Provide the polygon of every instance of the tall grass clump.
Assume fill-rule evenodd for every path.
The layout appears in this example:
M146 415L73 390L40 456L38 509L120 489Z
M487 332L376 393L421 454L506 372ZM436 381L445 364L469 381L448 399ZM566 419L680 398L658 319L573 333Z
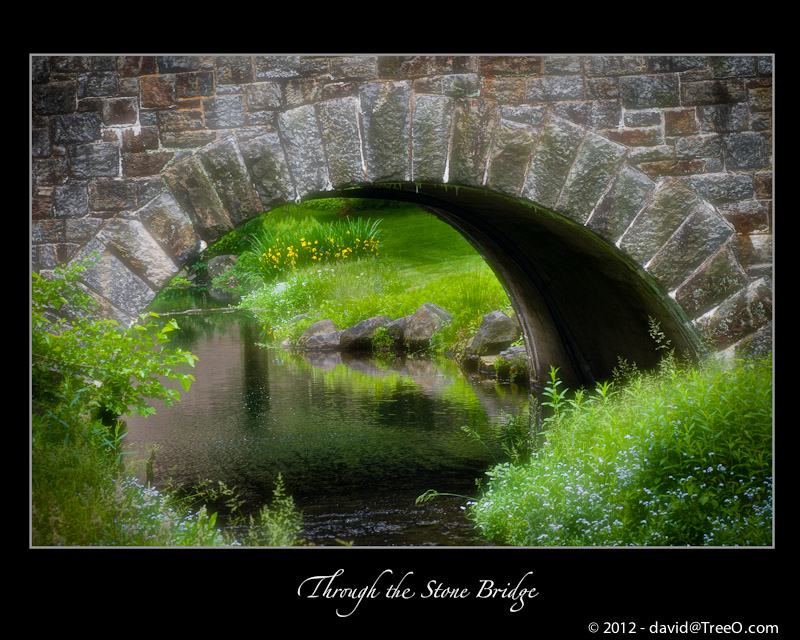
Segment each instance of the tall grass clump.
M544 442L525 463L500 463L489 471L485 494L470 507L480 533L499 543L524 546L555 545L757 546L772 545L772 357L728 363L710 362L701 367L683 366L670 359L654 373L633 372L625 382L600 383L590 392L573 392L563 389L554 368L543 401L549 413L544 424Z

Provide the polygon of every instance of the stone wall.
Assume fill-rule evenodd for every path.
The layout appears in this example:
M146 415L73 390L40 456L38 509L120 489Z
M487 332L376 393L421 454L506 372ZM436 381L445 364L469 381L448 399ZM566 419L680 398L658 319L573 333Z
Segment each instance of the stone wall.
M141 310L182 264L240 222L278 204L339 187L403 181L476 186L534 202L592 229L642 265L677 301L715 349L723 349L752 340L770 341L772 286L772 56L718 56L222 56L196 56L35 56L31 57L32 157L31 245L33 269L48 269L82 252L98 250L103 261L86 282L114 315L131 317Z

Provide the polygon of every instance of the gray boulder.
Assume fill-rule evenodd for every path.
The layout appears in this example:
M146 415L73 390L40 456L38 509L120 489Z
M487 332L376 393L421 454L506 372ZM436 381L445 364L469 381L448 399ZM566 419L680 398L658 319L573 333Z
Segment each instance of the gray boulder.
M425 303L407 319L404 334L404 341L409 349L414 350L422 349L429 346L431 337L452 320L452 315L437 305L430 303Z
M313 337L320 334L327 334L337 331L334 324L330 319L325 319L314 323L308 327L298 340L296 344L297 348L306 348L307 342Z
M500 311L493 311L483 316L480 328L466 349L469 354L482 355L497 354L506 349L520 337L521 333L518 324L510 317Z
M404 316L402 317L391 321L385 325L388 335L393 339L396 344L402 344L405 334L405 329L408 323L409 316Z
M309 337L305 342L304 349L308 351L320 351L339 350L341 347L341 337L344 332L342 329L337 331L322 333L317 333Z
M342 349L355 350L369 350L372 345L372 339L377 329L384 326L391 321L391 318L386 316L377 316L366 319L347 329L341 335L340 345Z

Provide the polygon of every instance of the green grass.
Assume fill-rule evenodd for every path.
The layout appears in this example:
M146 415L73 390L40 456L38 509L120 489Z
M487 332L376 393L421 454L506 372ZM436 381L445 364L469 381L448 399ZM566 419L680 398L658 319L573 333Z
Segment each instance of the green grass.
M88 438L77 438L68 444L50 442L44 438L36 438L33 448L31 542L32 546L138 546L174 547L179 546L225 547L238 546L289 546L297 544L302 518L291 497L285 495L281 477L277 479L272 503L262 506L256 518L238 519L236 529L220 527L215 513L198 498L208 497L192 491L185 497L186 490L174 492L145 485L136 479L133 469L123 467Z
M715 362L696 368L669 364L661 371L647 375L635 373L626 385L599 385L590 393L569 393L561 388L555 371L545 396L550 412L542 445L522 464L501 463L490 470L485 493L471 505L471 513L481 533L500 544L527 546L646 546L760 546L772 544L772 358L765 360L724 365Z
M376 256L327 261L286 271L276 284L262 286L244 297L242 307L257 310L268 336L277 338L298 337L304 328L316 320L331 319L338 328L346 328L371 316L385 315L394 319L413 313L425 302L437 304L455 316L453 322L443 330L439 346L447 349L477 331L482 316L492 310L505 309L510 312L510 304L503 288L488 265L469 243L454 229L434 216L413 207L379 207L373 210L364 205L352 213L354 221L380 221L380 253ZM272 225L285 235L298 235L335 221L335 214L324 208L302 207L285 212L282 208L265 216L265 226ZM301 321L293 321L292 317L305 314Z

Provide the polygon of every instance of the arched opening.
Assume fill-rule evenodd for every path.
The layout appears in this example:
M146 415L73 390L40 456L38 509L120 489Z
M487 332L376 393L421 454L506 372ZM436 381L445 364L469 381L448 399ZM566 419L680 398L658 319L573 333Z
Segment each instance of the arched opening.
M314 194L309 197L344 196L413 202L438 216L462 233L493 269L505 288L523 327L532 378L542 377L552 365L560 368L560 377L569 385L582 385L610 376L620 357L644 369L656 365L658 355L649 332L651 318L655 321L678 353L692 358L705 350L691 324L677 304L663 292L648 274L616 248L590 231L557 214L532 204L487 190L436 184L394 183Z

